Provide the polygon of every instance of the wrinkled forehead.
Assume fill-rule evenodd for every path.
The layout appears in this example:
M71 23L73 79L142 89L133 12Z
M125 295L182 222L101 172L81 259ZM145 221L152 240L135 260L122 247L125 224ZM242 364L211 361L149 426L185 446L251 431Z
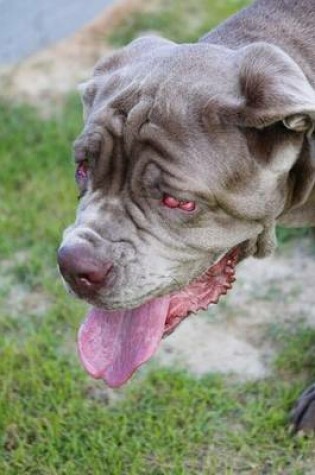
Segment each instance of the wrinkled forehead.
M160 38L144 38L135 41L125 48L102 60L96 65L92 79L82 87L84 105L86 109L86 115L106 106L119 109L127 115L140 99L146 98L146 102L151 102L151 106L157 113L157 119L162 109L163 115L168 114L186 116L187 112L200 108L204 102L206 97L215 97L219 94L231 94L235 87L233 83L233 53L229 50L215 45L199 44L179 45Z
M177 45L160 38L154 47L143 40L139 40L96 65L93 78L84 86L83 100L86 110L86 124L81 138L75 146L79 149L83 142L88 142L89 153L100 148L99 142L112 145L119 144L119 154L124 153L127 160L133 167L140 161L143 167L148 162L155 163L171 177L180 178L183 185L187 182L192 189L194 181L200 187L202 181L200 177L205 175L205 183L209 183L209 179L215 175L215 165L203 159L205 155L213 154L215 163L215 149L227 147L226 137L212 131L202 123L202 112L206 104L219 94L231 95L234 87L232 77L233 61L230 56L231 52L220 47L205 45ZM108 150L104 155L109 160L110 154ZM209 151L209 140L211 144L211 153Z

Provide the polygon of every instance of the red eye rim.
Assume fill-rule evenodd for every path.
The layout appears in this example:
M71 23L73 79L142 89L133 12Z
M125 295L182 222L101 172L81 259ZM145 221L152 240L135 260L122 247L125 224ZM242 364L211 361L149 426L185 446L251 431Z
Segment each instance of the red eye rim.
M167 194L163 194L162 204L166 207L172 209L179 209L186 212L194 212L196 209L196 203L193 201L183 201L179 200L172 196Z
M180 202L180 209L187 212L192 212L196 210L196 203L192 201L184 201Z
M88 171L89 167L88 164L88 160L81 160L77 165L75 176L77 182L79 186L83 184L83 186L86 182L88 178Z
M87 159L85 159L78 162L77 163L77 167L75 173L75 178L78 188L79 192L78 199L81 199L85 193L87 189L87 187L89 175L88 170L89 172L89 164Z
M162 201L163 205L169 208L174 209L179 207L180 205L180 201L170 195L164 194L163 197Z

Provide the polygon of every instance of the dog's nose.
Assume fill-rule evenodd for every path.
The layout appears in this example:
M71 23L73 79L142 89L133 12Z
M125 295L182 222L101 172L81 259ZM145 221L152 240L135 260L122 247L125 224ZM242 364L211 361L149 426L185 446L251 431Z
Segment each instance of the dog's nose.
M102 260L97 258L91 249L87 246L79 244L69 245L68 244L59 248L57 258L60 271L62 275L65 279L77 293L83 297L88 297L105 284L109 273L113 266L111 262Z

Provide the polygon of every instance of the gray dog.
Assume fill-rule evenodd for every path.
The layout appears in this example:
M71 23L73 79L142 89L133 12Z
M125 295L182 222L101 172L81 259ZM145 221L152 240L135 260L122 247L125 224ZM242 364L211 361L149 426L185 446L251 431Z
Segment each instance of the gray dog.
M275 223L290 226L315 225L315 178L313 133L315 121L315 0L259 0L194 44L179 44L157 37L142 38L97 63L92 79L82 86L85 127L73 146L77 168L76 175L81 197L75 223L66 230L58 255L59 267L70 292L94 305L79 332L78 347L83 364L92 376L105 379L110 386L116 387L128 380L137 368L151 357L163 337L172 332L189 314L214 303L232 287L237 262L249 256L265 257L275 249ZM300 400L292 418L296 429L315 428L315 389L311 388Z

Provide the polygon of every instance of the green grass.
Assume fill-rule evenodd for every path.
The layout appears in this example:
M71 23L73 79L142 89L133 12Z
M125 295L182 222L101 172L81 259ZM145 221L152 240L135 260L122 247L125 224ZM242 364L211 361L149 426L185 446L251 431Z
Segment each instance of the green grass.
M277 239L280 244L286 244L296 238L309 237L310 237L314 236L314 232L312 228L290 228L278 227L277 230Z
M165 36L172 40L179 42L188 42L195 41L214 27L223 19L231 15L251 2L248 0L175 0L170 1L164 0L149 2L145 12L128 15L118 27L109 36L109 40L116 46L121 46L127 43L140 34L147 32L156 32Z
M273 377L256 383L235 383L229 378L211 374L199 380L183 372L157 369L153 364L123 389L116 392L108 391L102 383L91 381L81 368L75 350L75 337L85 306L69 298L64 291L56 270L55 254L63 228L73 220L76 203L76 190L73 182L70 145L81 126L81 108L78 99L70 98L63 110L50 119L44 121L32 108L2 103L0 107L0 161L1 165L0 214L0 473L4 475L38 474L43 475L125 475L264 474L301 474L312 473L315 461L313 440L295 439L288 434L288 412L298 394L315 375L314 343L315 332L300 325L295 331L274 327L269 330L269 337L275 341L279 348ZM213 15L206 12L211 2L185 2L182 14L178 2L160 9L152 16L159 21L154 27L179 40L183 39L180 26L189 16L189 27L183 34L187 40L196 37L226 14L240 7L244 2L232 1L228 2L213 2ZM116 31L116 41L126 41L140 29L151 28L151 16L141 15L137 18L132 17Z

